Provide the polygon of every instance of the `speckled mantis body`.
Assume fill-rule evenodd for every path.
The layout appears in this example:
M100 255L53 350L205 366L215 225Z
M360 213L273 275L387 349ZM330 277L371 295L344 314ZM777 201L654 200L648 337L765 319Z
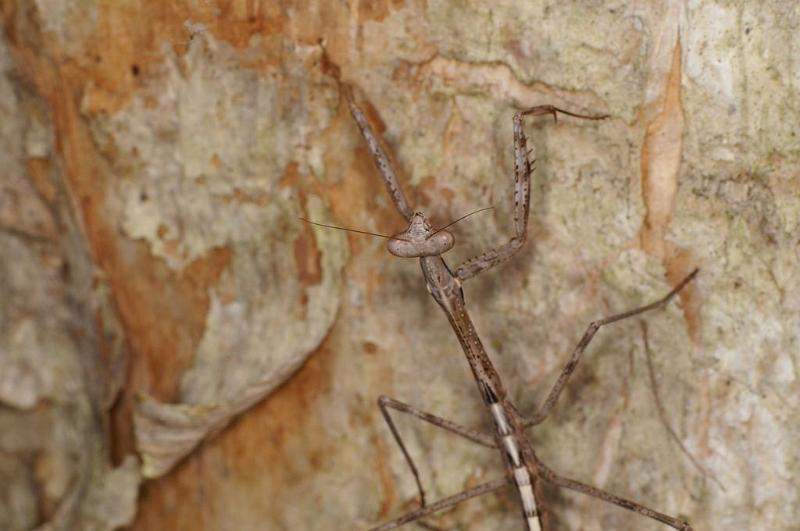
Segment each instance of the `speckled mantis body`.
M581 119L596 120L607 117L575 114L549 105L538 106L515 114L513 120L515 165L514 212L514 236L502 245L464 263L453 272L441 256L454 245L454 236L443 229L434 230L422 213L412 211L400 187L395 173L378 139L346 87L345 93L350 109L395 206L409 224L408 228L390 239L387 247L395 256L419 258L427 289L446 315L461 345L495 429L493 434L480 433L385 396L378 398L379 407L416 481L421 507L371 530L385 531L419 519L468 499L512 485L516 488L527 531L547 531L551 529L542 506L541 481L596 497L683 531L693 530L688 523L589 485L557 475L539 460L525 434L525 430L544 421L553 408L588 344L602 326L664 306L698 273L696 269L664 297L650 304L592 322L587 328L538 413L530 418L524 417L512 403L490 359L485 351L467 312L461 283L511 258L525 243L529 210L531 165L523 123L524 116L552 115L556 120L558 113ZM500 451L506 466L506 476L428 505L417 469L390 415L391 409L409 414L477 443Z

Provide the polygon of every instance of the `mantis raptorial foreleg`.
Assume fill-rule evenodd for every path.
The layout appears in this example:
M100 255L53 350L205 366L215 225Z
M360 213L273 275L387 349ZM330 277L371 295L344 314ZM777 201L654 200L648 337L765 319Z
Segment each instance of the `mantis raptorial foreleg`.
M407 221L411 220L413 213L399 185L396 174L387 155L382 148L379 138L375 135L360 108L355 104L349 87L342 86L352 115L362 135L366 142L372 158L381 175L386 188L396 207L400 213Z
M515 235L504 244L467 261L457 268L455 274L460 280L464 281L505 261L515 254L523 245L526 239L530 205L530 177L533 171L533 162L529 158L529 152L527 146L527 139L523 129L523 117L528 115L535 116L551 114L556 121L559 113L582 119L593 120L605 119L607 115L592 116L573 113L550 105L542 105L514 114L513 121L514 156L515 163L514 176L514 203L513 214Z

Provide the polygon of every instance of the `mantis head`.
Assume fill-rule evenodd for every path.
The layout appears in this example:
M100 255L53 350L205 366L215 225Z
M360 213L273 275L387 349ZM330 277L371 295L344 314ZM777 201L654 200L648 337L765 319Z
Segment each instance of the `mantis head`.
M434 230L421 212L415 212L406 230L393 236L389 240L387 246L390 253L396 256L409 258L440 255L451 249L454 244L454 238L452 234L444 229Z
M387 245L389 252L396 256L411 258L429 256L438 256L450 250L454 244L454 236L445 229L474 214L494 208L486 207L469 213L438 229L433 228L421 212L414 213L406 230L392 236L382 234L315 222L302 217L298 219L311 224L332 229L341 230L385 238L389 240Z

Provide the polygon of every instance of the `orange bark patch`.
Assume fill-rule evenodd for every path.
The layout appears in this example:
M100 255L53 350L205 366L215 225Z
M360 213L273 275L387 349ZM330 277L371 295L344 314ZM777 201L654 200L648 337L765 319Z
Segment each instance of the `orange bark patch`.
M696 344L701 344L702 320L701 316L702 304L701 294L697 283L702 281L702 275L699 279L694 281L684 288L679 294L689 337ZM668 281L670 285L675 286L697 266L697 261L689 251L684 250L669 242L668 248L669 253L665 260Z
M450 189L440 187L435 177L430 175L422 179L415 188L414 198L418 201L415 205L418 205L416 209L425 212L429 218L433 218L431 222L434 226L439 227L451 222L453 218L464 214L451 211L452 201L456 194Z
M372 21L379 22L385 19L388 15L390 11L389 2L386 0L371 0L358 2L358 17L360 22Z
M84 51L66 59L77 63L86 75L83 96L84 111L90 113L113 113L126 105L143 78L148 76L152 65L163 62L163 45L170 45L176 54L182 55L199 32L208 31L216 39L241 49L250 45L252 37L277 35L284 30L288 17L281 3L246 0L219 0L212 2L146 0L142 1L123 0L98 3L94 32L84 45ZM242 67L262 69L279 64L281 49L267 38L262 44L263 50L256 61L243 59ZM53 55L59 57L64 54L57 47L58 43L51 42ZM89 22L76 21L77 25Z
M310 228L308 224L304 224L299 238L295 241L294 250L294 254L298 269L300 285L306 287L320 283L321 278L321 272L320 257L313 240L313 236Z
M167 235L168 233L168 227L164 224L162 223L157 227L156 234L158 238L163 240Z
M375 343L368 341L366 341L361 344L365 353L369 354L373 354L377 352L378 351L378 347Z
M174 400L177 396L178 378L192 361L195 349L205 329L205 322L209 304L208 288L216 283L219 276L228 266L232 258L232 252L227 248L219 248L194 261L178 275L159 260L151 257L144 244L134 244L128 255L132 260L126 263L114 263L114 271L110 279L134 355L130 378L127 387L129 393L144 390L164 400Z
M131 529L135 531L155 529L186 530L217 529L213 519L240 511L252 521L271 521L269 516L279 514L291 500L286 498L286 488L308 480L328 465L330 456L336 454L337 442L325 428L324 420L313 412L320 410L319 401L330 401L330 376L333 372L334 353L323 344L295 375L265 400L248 410L215 438L210 439L178 465L169 475L146 483L141 496L141 508Z
M26 164L27 173L30 178L33 185L40 197L46 202L51 204L55 201L57 192L51 177L51 160L43 158L29 158Z
M301 177L299 170L299 164L295 161L290 161L286 168L282 177L277 184L281 188L291 188L296 186Z
M300 223L300 234L294 243L293 249L300 288L300 299L297 306L297 319L305 319L308 300L308 288L320 283L322 276L321 258L315 240L311 224ZM283 177L279 183L279 187L297 187L297 182L305 182L299 171L299 166L295 161L291 161L287 166ZM302 188L298 190L302 211L306 210L307 195ZM309 187L316 192L320 191L318 187L313 186Z
M305 312L308 299L308 288L320 283L322 274L321 269L320 256L314 238L310 224L303 223L300 235L294 242L294 255L297 269L298 279L301 288L300 313L299 318L305 319Z
M251 37L258 34L269 35L281 33L285 28L288 21L288 16L283 5L279 2L250 0L217 0L214 9L213 18L203 23L208 23L212 31L218 39L227 41L236 47L242 48L247 46ZM195 6L195 2L190 2L191 6Z
M368 101L364 100L359 102L359 106L365 116L369 122L374 132L377 136L381 137L386 130L386 126L377 110ZM387 149L387 155L390 155Z
M271 194L264 192L249 194L237 189L230 194L221 197L222 201L228 203L232 202L242 204L251 204L262 207L268 205L271 199Z
M377 451L375 467L377 470L384 495L378 515L380 520L385 519L389 514L397 497L395 490L393 476L387 464L389 462L387 448L381 437L377 436L372 436L371 441Z
M681 99L681 85L682 69L680 40L673 50L672 63L665 84L660 111L648 125L642 150L641 174L643 200L646 213L640 232L640 244L644 251L661 259L665 266L670 284L675 285L695 268L696 263L690 254L665 238L672 216L678 183L682 153L682 142L685 123ZM701 330L699 293L694 282L680 293L689 335L695 343L699 343Z
M674 200L677 191L679 170L682 151L682 139L684 127L684 119L680 93L681 85L681 47L679 42L675 47L671 69L668 76L660 111L653 121L648 124L642 150L641 174L643 198L646 214L640 234L642 248L649 253L663 258L665 256L664 235L672 215Z
M236 475L246 481L259 480L259 473L253 470L252 464L256 462L270 462L276 467L286 459L285 454L294 452L299 456L306 456L324 451L324 447L319 447L327 438L319 418L312 415L318 409L314 404L320 400L327 400L330 389L330 375L334 373L330 364L333 360L332 353L324 343L310 358L297 373L266 400L254 407L247 417L259 417L257 422L246 427L247 420L238 421L220 440L221 451L227 456L235 456L235 462L230 463L235 469ZM298 446L304 447L309 451L298 451ZM272 468L273 473L282 473ZM292 475L289 469L283 472Z
M193 289L188 290L196 300L199 305L205 308L203 315L205 319L205 310L207 310L209 302L207 291L210 286L216 285L218 279L221 273L229 267L233 257L233 252L227 247L219 247L212 250L204 256L196 259L186 266L179 276L180 281L185 283Z

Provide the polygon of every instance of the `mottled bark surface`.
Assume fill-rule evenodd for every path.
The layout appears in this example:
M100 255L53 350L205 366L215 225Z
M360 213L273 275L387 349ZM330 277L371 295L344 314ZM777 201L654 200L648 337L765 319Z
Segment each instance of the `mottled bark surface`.
M0 529L364 529L414 506L415 487L374 403L383 393L476 428L490 428L462 353L444 317L425 291L417 262L390 257L379 239L309 227L298 216L388 234L403 229L340 95L339 82L351 84L389 149L411 204L441 225L473 209L494 204L494 210L458 224L456 248L446 257L453 266L511 235L511 116L516 109L544 103L611 116L601 123L537 119L526 126L536 157L528 246L512 261L464 286L476 326L521 410L535 411L589 320L656 299L695 266L702 272L676 304L646 318L654 372L669 428L657 411L639 319L599 332L552 417L530 434L540 456L552 469L691 521L696 529L795 529L800 517L800 380L800 152L796 133L800 117L800 9L788 2L533 2L527 3L389 2L0 0L0 299ZM398 421L433 500L503 474L498 455L411 420ZM666 529L620 509L576 494L548 489L547 504L559 530ZM518 529L517 501L509 492L471 501L433 521L446 530Z

